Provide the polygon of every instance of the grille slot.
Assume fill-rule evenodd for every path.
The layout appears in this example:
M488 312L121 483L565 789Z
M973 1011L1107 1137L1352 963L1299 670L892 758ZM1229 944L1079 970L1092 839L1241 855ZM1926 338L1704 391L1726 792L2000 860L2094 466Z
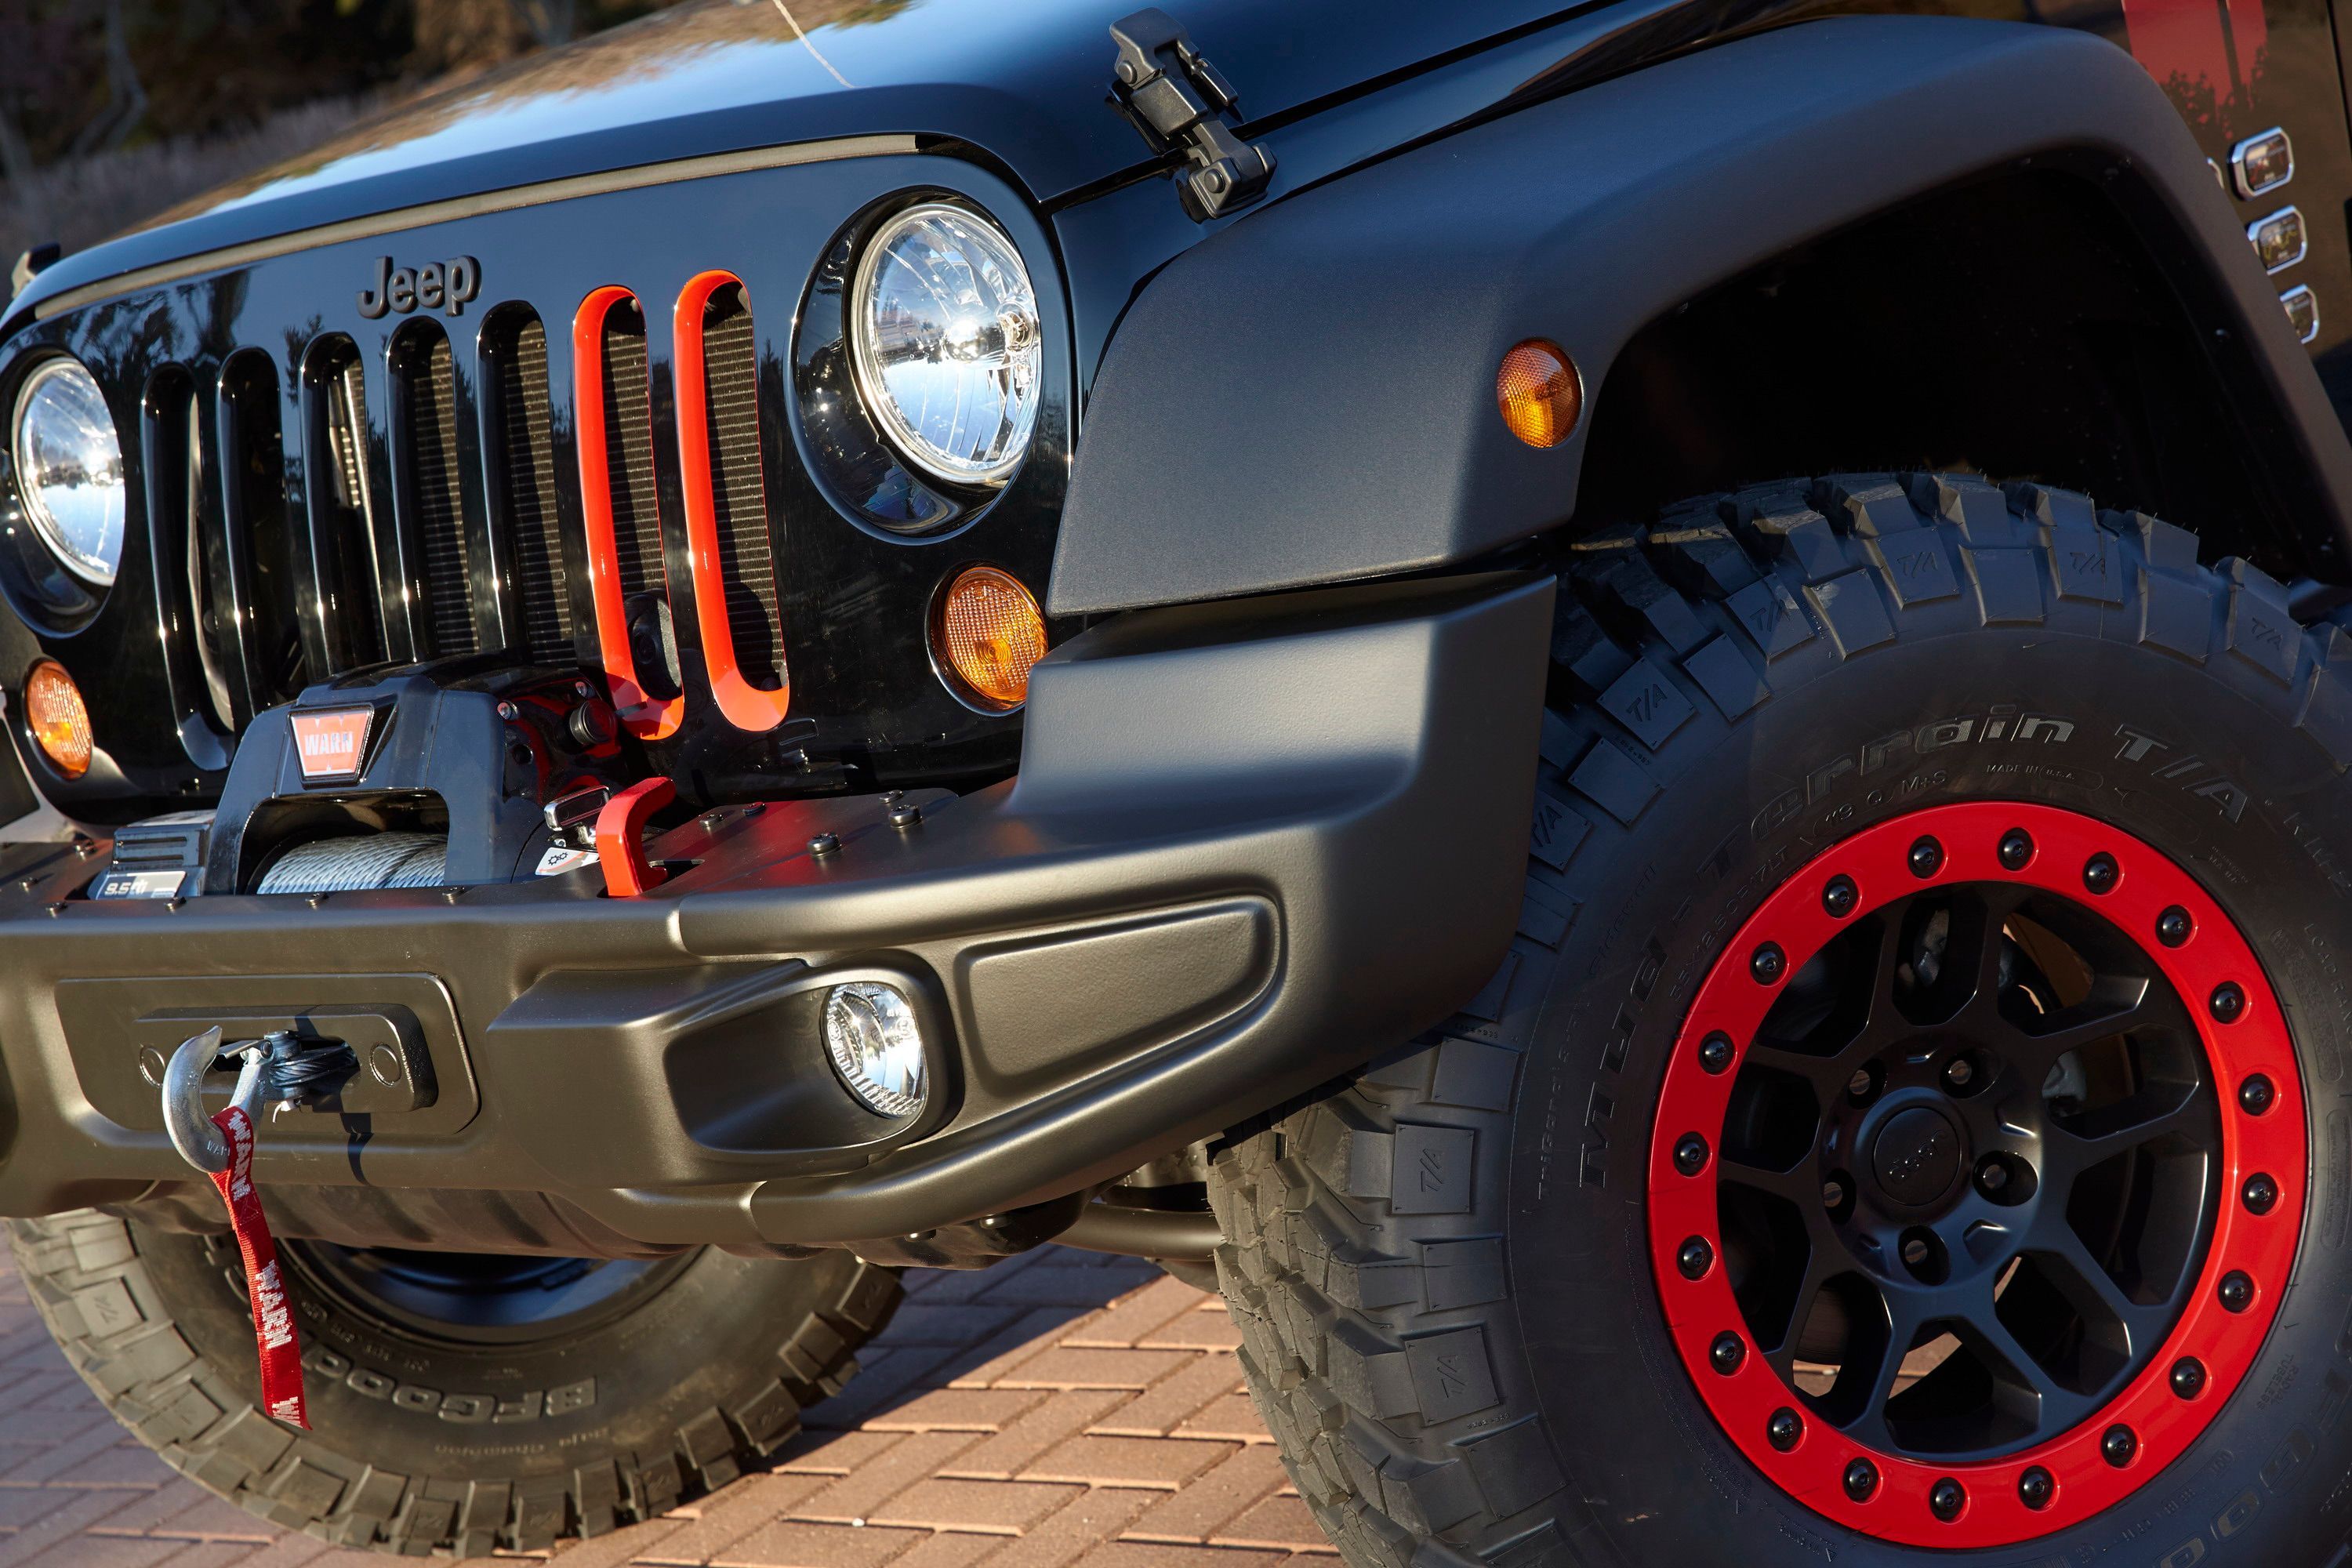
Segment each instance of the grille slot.
M677 731L685 709L678 685L654 473L651 405L644 320L635 299L626 289L610 286L593 290L572 321L573 396L584 553L590 567L588 590L593 605L596 642L613 701L628 730L645 739L663 739Z
M538 317L525 310L509 310L485 338L489 355L487 378L494 401L494 423L499 443L494 483L521 614L521 645L534 662L568 665L575 662L570 587L559 532L552 444L546 332Z
M339 335L320 340L310 351L306 371L307 471L319 477L310 488L311 538L317 568L321 628L330 672L339 672L384 658L383 631L378 616L373 504L363 367L352 340Z
M717 289L703 311L703 343L707 424L714 512L729 624L738 668L757 687L782 686L786 667L780 644L778 595L762 478L754 322L740 285Z
M654 464L647 351L642 315L632 300L616 305L605 313L603 329L604 374L600 391L605 414L606 479L613 512L615 553L622 593L626 595L666 591Z
M394 439L406 477L401 499L410 536L416 545L422 571L425 611L433 656L476 653L480 646L473 608L472 549L467 523L458 437L457 402L453 360L447 339L435 329L411 336L394 354L396 389L404 427Z
M302 634L293 522L288 508L280 387L275 366L260 351L245 350L229 356L220 380L221 481L223 500L226 581L214 577L215 615L226 605L231 625L241 626L243 635L223 639L241 657L245 700L237 705L240 724L255 711L291 699L309 682L313 665Z

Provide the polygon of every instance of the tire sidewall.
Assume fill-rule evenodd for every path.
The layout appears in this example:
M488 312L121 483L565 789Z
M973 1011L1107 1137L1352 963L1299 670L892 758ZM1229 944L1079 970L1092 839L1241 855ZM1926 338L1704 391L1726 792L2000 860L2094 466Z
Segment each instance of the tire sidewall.
M2252 942L2292 1023L2310 1117L2311 1193L2296 1268L2261 1356L2233 1398L2189 1453L2119 1506L2060 1534L1967 1558L1991 1563L2113 1561L2274 1568L2322 1561L2336 1534L2321 1510L2352 1448L2341 1419L2352 1377L2352 1260L2346 1256L2347 1144L2341 1041L2352 1018L2352 904L2345 894L2352 856L2352 790L2319 748L2292 730L2289 696L2247 668L2200 668L2084 629L1978 627L1949 617L1943 631L1776 682L1773 700L1668 776L1633 829L1576 868L1589 897L1542 992L1512 1005L1532 1045L1514 1120L1507 1248L1529 1376L1565 1468L1587 1485L1601 1527L1633 1563L1717 1561L1729 1539L1759 1568L1836 1559L1926 1563L1951 1556L1866 1541L1795 1502L1758 1474L1714 1423L1666 1335L1651 1269L1644 1203L1653 1118L1665 1060L1692 998L1726 942L1776 885L1832 843L1881 821L1949 802L2008 799L2063 807L2109 822L2174 858L2214 894Z

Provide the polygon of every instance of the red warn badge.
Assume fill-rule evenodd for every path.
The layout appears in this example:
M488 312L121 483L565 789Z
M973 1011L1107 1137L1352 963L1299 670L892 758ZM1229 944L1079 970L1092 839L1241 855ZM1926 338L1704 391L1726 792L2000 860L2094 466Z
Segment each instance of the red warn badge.
M371 707L293 712L290 719L303 781L306 784L351 782L360 776L375 710Z

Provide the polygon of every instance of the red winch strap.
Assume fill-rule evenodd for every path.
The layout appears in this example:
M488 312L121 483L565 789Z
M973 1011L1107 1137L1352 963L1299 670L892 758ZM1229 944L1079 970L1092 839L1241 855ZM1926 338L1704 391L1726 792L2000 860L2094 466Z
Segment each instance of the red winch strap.
M244 1110L233 1104L212 1118L229 1144L229 1168L212 1176L226 1203L242 1257L257 1337L264 1408L272 1418L309 1431L300 1354L293 1315L273 1241L251 1178L255 1138L252 1124Z

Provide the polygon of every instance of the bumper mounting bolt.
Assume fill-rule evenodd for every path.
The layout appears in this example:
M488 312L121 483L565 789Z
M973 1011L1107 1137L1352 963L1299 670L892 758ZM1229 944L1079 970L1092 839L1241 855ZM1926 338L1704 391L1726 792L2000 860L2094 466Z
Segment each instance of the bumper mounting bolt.
M1767 1431L1768 1440L1776 1450L1785 1453L1792 1450L1801 1436L1803 1430L1802 1419L1793 1409L1784 1406L1775 1411L1768 1421Z
M47 911L52 917L61 917L66 911L66 906L62 901L47 904Z
M2275 1089L2271 1080L2265 1075L2256 1074L2249 1077L2242 1085L2239 1094L2239 1100L2242 1110L2250 1115L2260 1116L2266 1113L2275 1102Z
M2214 989L2209 1000L2210 1011L2216 1021L2226 1025L2236 1022L2244 1014L2246 1000L2242 989L2233 982L2224 982Z
M836 835L827 832L815 835L807 841L807 852L814 858L824 858L834 854L839 850L842 843Z
M1726 1331L1717 1335L1712 1342L1709 1351L1709 1363L1718 1373L1728 1376L1737 1372L1744 1363L1746 1352L1744 1343L1737 1334Z
M1832 879L1825 888L1822 896L1823 910L1832 918L1843 920L1853 912L1858 902L1858 889L1851 878L1840 875Z
M2194 929L2193 920L2184 908L2175 905L2167 908L2158 917L2156 929L2159 942L2169 948L2177 948L2187 942Z
M310 908L316 909L323 907L328 900L329 896L327 892L321 891L313 891L308 897L307 901Z
M1958 1519L1967 1502L1966 1489L1957 1479L1947 1477L1937 1480L1931 1489L1929 1499L1931 1511L1938 1521L1948 1523Z
M1777 943L1768 942L1759 945L1753 952L1750 963L1751 974L1758 983L1767 985L1776 984L1785 973L1787 963L1784 952Z
M1705 1138L1694 1131L1683 1134L1675 1144L1672 1156L1675 1168L1685 1176L1695 1176L1704 1170L1709 1158L1709 1147Z
M1711 1075L1720 1074L1729 1068L1736 1054L1736 1047L1728 1036L1717 1031L1706 1037L1699 1048L1699 1059L1703 1069Z
M2244 1271L2233 1270L2224 1277L2218 1289L2218 1297L2224 1309L2233 1313L2243 1312L2252 1305L2254 1294L2252 1280Z
M2130 1427L2119 1424L2107 1429L2099 1441L2102 1458L2112 1467L2121 1468L2129 1464L2137 1451L2137 1437Z
M1866 1502L1874 1496L1878 1487L1879 1478L1875 1466L1868 1459L1857 1458L1845 1466L1843 1477L1843 1488L1849 1499L1857 1503Z
M1686 1279L1696 1280L1704 1276L1713 1262L1714 1254L1710 1244L1703 1237L1695 1236L1685 1239L1678 1248L1676 1259L1677 1269Z
M2029 1510L2039 1510L2048 1506L2054 1494L2054 1481L2050 1472L2041 1466L2028 1468L2020 1478L2018 1488L2020 1500Z
M508 700L500 700L496 707L497 715L503 721L510 722L520 720L520 710L515 703Z
M2021 871L2032 858L2034 846L2030 836L2022 829L2013 828L2002 836L1997 847L1997 857L2001 868L2011 872Z
M2091 857L2085 864L2083 872L2084 885L2092 894L2103 896L2112 891L2119 878L2119 868L2113 856L2103 851Z
M1914 876L1922 879L1932 878L1943 867L1946 853L1939 842L1932 837L1922 837L1910 847L1907 858L1908 868Z
M2170 1373L2170 1386L2178 1397L2186 1400L2195 1398L2204 1388L2207 1379L2206 1368L2195 1357L2185 1357L2176 1363Z
M2256 1215L2266 1215L2276 1204L2280 1194L2275 1180L2267 1173L2258 1173L2246 1180L2242 1194L2246 1210Z
M910 803L902 802L891 806L888 813L888 821L893 827L904 830L919 826L923 819L921 808Z

